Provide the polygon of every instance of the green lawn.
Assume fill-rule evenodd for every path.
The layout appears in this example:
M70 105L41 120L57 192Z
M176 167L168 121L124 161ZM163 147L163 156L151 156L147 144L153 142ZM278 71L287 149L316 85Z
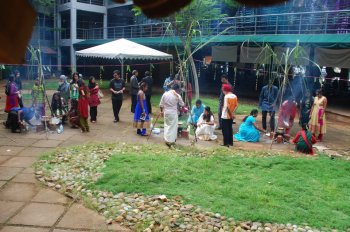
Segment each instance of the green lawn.
M218 112L218 108L219 104L218 97L208 96L202 96L201 99L204 105L211 107L212 112L215 114L219 113ZM257 108L256 106L248 104L243 103L239 103L238 110L237 108L236 114L239 115L245 115L249 114L252 109ZM153 95L151 100L152 106L158 108L160 103L161 95L159 94L155 94L157 95ZM195 100L193 100L192 102L193 106L195 104Z
M48 79L50 80L46 80L46 90L57 90L59 83L58 85L59 80L57 79ZM26 90L31 90L34 84L34 81L26 81L24 82L23 83L23 89ZM110 81L108 80L103 80L102 83L98 80L99 85L100 83L100 88L103 89L108 89ZM88 84L88 80L85 80L85 83ZM70 80L66 80L69 82L70 82Z
M143 152L131 150L124 154L116 154L108 161L103 171L104 176L92 187L105 191L136 193L144 193L149 195L164 194L171 196L182 196L187 203L196 204L208 210L240 220L244 220L281 223L289 223L301 225L305 223L316 228L333 228L344 230L350 228L350 183L349 179L350 167L350 162L339 160L331 160L325 157L313 158L299 158L283 156L269 157L262 157L252 156L246 157L234 155L231 151L218 149L214 155L205 158L197 156L180 156L191 152L195 154L199 151L186 149L175 154L169 154L168 150L161 149L156 146L152 146Z

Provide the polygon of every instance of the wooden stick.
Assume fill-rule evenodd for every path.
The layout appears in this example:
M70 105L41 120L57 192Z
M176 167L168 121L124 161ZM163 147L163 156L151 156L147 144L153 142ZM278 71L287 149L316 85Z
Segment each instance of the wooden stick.
M149 135L147 139L147 142L150 138L153 130L154 129L157 122L161 114L162 113L158 113L157 117L156 118L155 123L154 123Z

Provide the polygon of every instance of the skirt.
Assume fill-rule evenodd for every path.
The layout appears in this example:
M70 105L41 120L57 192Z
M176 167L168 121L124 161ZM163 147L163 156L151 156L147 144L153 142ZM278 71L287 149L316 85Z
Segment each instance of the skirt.
M142 118L142 113L143 113L141 105L139 101L137 103L136 108L135 106L134 121L134 127L138 129L148 128L149 126L149 122L150 120L148 111L147 107L146 100L143 100L143 104L146 116L144 117L146 118Z

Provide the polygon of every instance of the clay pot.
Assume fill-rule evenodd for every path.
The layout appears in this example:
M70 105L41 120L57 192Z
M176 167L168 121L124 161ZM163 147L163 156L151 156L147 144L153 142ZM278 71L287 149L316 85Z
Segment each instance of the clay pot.
M181 137L187 139L189 139L189 132L187 130L183 130L181 133Z
M279 144L283 142L283 136L282 135L278 135L277 137L277 141L276 139L277 143L279 143Z

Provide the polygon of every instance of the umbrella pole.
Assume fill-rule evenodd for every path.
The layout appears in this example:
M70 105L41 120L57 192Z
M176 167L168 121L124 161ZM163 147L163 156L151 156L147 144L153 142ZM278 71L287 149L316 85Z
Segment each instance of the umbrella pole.
M124 61L122 58L121 62L121 66L123 67L121 67L122 79L124 79ZM126 78L125 81L127 82Z

